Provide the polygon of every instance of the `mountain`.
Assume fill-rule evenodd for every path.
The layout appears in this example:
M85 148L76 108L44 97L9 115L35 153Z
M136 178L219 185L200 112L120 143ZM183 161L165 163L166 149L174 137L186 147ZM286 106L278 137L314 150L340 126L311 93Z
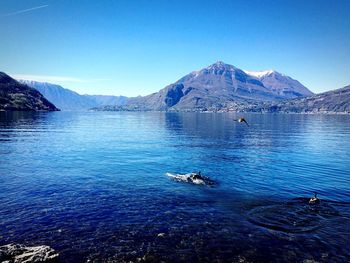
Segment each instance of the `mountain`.
M236 108L240 105L253 104L257 102L272 101L277 101L314 94L297 81L287 76L274 71L270 71L262 73L245 71L228 64L219 61L207 67L189 74L170 85L157 92L144 97L130 98L126 104L122 106L108 106L101 109L104 110L202 110L216 110L225 108L228 109Z
M41 93L48 99L51 101L58 107L62 110L78 110L88 108L96 106L91 100L86 98L75 92L64 88L58 85L42 82L23 80L18 81L27 85L37 90Z
M127 102L128 98L129 97L124 96L120 96L104 95L81 95L93 101L94 105L98 106L109 105L123 105Z
M259 71L255 72L251 71L244 71L249 75L253 76L259 79L264 85L266 87L274 93L283 97L286 99L296 98L297 97L312 96L314 93L309 90L298 81L290 77L273 70L268 70L266 71Z
M309 97L295 99L271 105L266 105L263 107L257 109L256 111L269 112L274 112L297 113L350 113L350 85L343 88L334 90L319 94Z
M55 111L59 110L38 91L24 84L20 83L4 73L0 72L0 110L13 111Z
M20 80L18 81L36 89L56 105L62 110L73 111L82 110L86 110L95 107L106 105L123 105L126 101L128 97L120 96L91 95L81 95L71 90L62 87L58 85L44 82L31 81L27 80Z

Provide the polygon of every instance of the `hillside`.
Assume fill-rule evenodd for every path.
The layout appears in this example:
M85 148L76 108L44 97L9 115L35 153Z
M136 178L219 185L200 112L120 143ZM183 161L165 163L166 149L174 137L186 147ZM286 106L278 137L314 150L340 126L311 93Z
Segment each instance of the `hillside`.
M38 91L24 84L22 84L12 78L6 74L0 71L0 110L11 111L55 111L59 110Z
M350 113L350 85L343 88L338 89L315 95L310 97L295 99L271 105L266 105L256 110L258 111L269 112L301 113Z

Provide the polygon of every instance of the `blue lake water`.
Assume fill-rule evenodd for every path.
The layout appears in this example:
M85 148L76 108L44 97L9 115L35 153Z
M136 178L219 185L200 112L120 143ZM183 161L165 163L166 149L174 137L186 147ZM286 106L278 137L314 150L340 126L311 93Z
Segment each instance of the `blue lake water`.
M34 245L47 244L61 253L60 262L122 262L126 261L169 262L301 262L308 260L327 262L350 262L350 115L301 115L243 114L250 126L232 121L239 116L233 113L79 112L27 113L23 112L5 113L0 111L0 245L13 242ZM165 175L167 172L184 174L199 170L217 183L211 187L176 181ZM321 200L320 205L309 205L308 200L316 190Z

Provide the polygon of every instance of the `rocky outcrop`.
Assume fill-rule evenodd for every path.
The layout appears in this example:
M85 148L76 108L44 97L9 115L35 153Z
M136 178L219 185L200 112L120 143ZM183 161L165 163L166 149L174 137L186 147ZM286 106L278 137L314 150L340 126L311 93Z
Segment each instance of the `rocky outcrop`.
M57 262L59 254L54 250L48 246L43 245L41 246L28 247L23 245L15 244L7 244L9 245L0 246L0 262L7 263L34 263L41 262L50 263Z
M179 85L175 85L168 89L168 90L165 97L165 103L167 107L171 107L178 103L179 101L184 95L183 91L182 91L184 87L182 84L177 84Z
M5 111L55 111L59 110L50 102L37 90L26 85L20 83L4 73L0 72L0 110Z

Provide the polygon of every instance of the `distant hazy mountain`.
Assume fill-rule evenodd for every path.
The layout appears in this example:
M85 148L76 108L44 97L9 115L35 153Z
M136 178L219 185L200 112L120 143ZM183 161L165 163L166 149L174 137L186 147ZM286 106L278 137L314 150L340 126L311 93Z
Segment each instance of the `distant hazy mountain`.
M26 80L19 80L20 82L25 84L36 89L52 102L58 107L62 110L76 111L77 110L86 110L95 107L106 105L123 105L126 101L128 97L120 96L91 95L81 95L73 91L54 84L43 82L32 81Z
M200 70L192 72L174 83L157 92L144 97L130 98L124 106L106 107L101 109L114 110L212 110L226 108L236 108L237 104L243 104L267 101L276 101L305 96L314 94L297 81L289 77L274 71L260 72L248 72L222 62L218 62Z
M343 88L319 94L310 97L302 98L295 99L271 105L266 105L257 110L259 111L268 112L277 112L300 113L350 113L350 85Z
M17 111L54 111L59 110L50 102L38 91L24 84L20 83L4 73L0 72L0 110Z
M123 105L127 102L128 98L129 97L121 96L103 95L81 95L93 101L94 105L98 106L109 105Z
M62 110L76 110L87 109L95 106L92 100L88 99L73 91L64 88L58 85L42 82L31 81L25 80L18 80L22 83L26 84L31 87L34 88L44 95L47 99L51 101L58 107Z

